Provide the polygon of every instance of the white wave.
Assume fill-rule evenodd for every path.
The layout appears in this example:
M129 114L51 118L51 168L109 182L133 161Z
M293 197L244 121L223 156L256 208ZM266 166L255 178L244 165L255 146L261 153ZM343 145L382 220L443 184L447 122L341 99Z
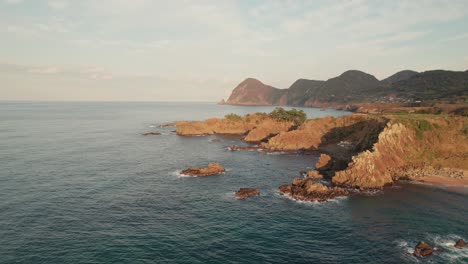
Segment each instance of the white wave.
M180 173L183 171L181 170L177 170L175 171L170 173L171 176L175 176L179 178L192 177L194 176L187 175Z
M457 240L461 238L460 236L452 234L443 236L437 235L430 235L423 238L424 241L431 245L437 250L433 254L437 255L438 258L443 260L443 263L461 263L468 258L468 251L465 247L461 249L454 246ZM402 255L405 259L409 259L413 262L420 262L420 259L412 255L415 247L417 243L422 238L418 238L413 241L409 242L405 240L399 240L395 241L398 248L400 248ZM426 258L430 261L431 257ZM432 256L434 259L436 256Z
M157 126L153 125L148 126L151 128L155 128Z
M344 201L348 199L348 196L339 196L332 199L329 199L326 201L321 202L317 201L305 201L294 198L293 197L289 195L281 194L279 190L274 190L274 195L281 198L290 200L294 201L299 204L309 205L314 206L324 206L334 204L340 204Z

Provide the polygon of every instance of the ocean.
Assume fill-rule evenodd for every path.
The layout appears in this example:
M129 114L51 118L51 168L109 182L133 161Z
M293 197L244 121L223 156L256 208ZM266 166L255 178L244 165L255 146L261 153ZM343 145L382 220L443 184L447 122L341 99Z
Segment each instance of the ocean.
M466 188L438 187L423 184L401 183L377 193L356 195L323 203L296 201L279 195L278 186L291 182L302 171L314 168L318 155L285 153L272 155L255 151L228 151L227 145L241 144L237 136L180 137L173 133L174 127L160 128L161 124L178 120L199 120L211 117L220 117L232 112L239 114L269 111L274 107L256 107L217 105L213 103L125 102L0 102L0 263L279 263L468 263L468 248L458 250L452 246L458 238L468 239L468 193ZM205 166L210 162L220 162L228 171L219 176L196 178L180 176L180 170L194 166ZM418 259L409 254L420 239L441 249L428 258ZM241 187L260 188L261 196L237 201L232 194ZM309 118L344 115L348 112L304 108ZM161 136L142 136L143 132L161 132Z

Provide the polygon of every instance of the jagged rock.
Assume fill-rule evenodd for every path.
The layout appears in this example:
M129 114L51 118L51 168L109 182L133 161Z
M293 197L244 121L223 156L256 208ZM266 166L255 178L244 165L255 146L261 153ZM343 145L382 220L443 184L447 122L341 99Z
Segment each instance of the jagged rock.
M323 175L322 175L316 170L311 170L307 172L307 176L308 178L317 179L323 179Z
M270 118L266 118L259 123L255 128L250 131L244 139L244 141L249 142L260 142L278 134L282 132L286 132L293 126L293 122L288 122L278 121Z
M278 188L282 194L290 196L295 199L307 201L318 201L322 202L327 200L332 199L338 196L344 196L348 194L348 191L342 188L338 187L327 187L321 183L317 182L310 178L304 179L298 178L293 179L292 185L282 185Z
M460 239L456 242L455 247L460 248L467 247L468 245L463 239Z
M155 132L148 132L143 134L144 136L155 135L161 135L161 133Z
M210 176L219 174L223 172L225 172L225 168L218 163L209 163L207 168L203 168L193 167L182 171L181 174L191 176Z
M241 188L235 193L235 197L239 199L245 199L251 196L256 196L260 195L260 190L255 188Z
M331 169L332 165L332 159L329 155L325 154L321 154L318 161L315 166L317 170L327 170Z
M430 255L434 252L434 248L422 241L420 241L416 246L413 255L417 256L418 257L425 257Z

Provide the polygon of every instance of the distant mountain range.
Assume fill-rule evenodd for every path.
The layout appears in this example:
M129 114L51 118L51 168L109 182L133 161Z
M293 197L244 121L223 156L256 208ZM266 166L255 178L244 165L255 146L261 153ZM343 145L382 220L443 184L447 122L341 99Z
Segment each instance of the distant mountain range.
M301 79L297 80L288 89L280 89L264 84L255 78L247 78L238 85L225 103L237 105L280 105L303 106L316 106L320 107L324 105L358 103L408 103L418 101L441 100L463 100L468 98L468 71L463 72L439 70L429 71L419 73L415 71L407 70L401 71L385 79L380 81L372 75L358 70L349 70L338 76L325 81Z

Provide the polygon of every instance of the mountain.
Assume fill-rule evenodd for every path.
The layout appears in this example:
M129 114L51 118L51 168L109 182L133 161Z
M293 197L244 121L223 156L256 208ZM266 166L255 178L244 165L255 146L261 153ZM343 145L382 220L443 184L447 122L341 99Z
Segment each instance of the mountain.
M468 97L468 71L461 72L438 70L419 73L411 70L400 71L381 81L369 74L358 70L350 70L326 81L302 79L298 79L287 89L280 89L264 84L258 80L249 78L240 83L233 91L226 104L257 105L280 105L324 107L332 105L347 105L351 103L384 103L388 102L397 103L405 103L420 100L443 100L448 101Z
M394 93L398 96L403 96L417 100L455 99L456 98L468 96L468 72L464 72L440 70L434 70L417 74L408 79L399 81L392 84L389 89L389 93Z
M311 95L315 93L318 88L325 82L323 81L302 79L298 79L289 87L280 99L278 103L280 105L284 105L303 106L305 102Z
M383 80L381 81L391 84L400 81L406 80L417 74L418 74L418 72L410 70L404 70L394 74Z
M338 103L344 103L358 101L370 94L381 92L386 86L373 76L364 72L355 70L351 70L345 72L339 76L326 81L312 92L309 94L305 105L311 105L315 102L327 103L331 102Z
M226 104L239 105L275 105L280 98L286 91L281 89L275 88L271 86L264 84L258 80L253 78L247 78L238 85L232 92L230 96L226 102Z

